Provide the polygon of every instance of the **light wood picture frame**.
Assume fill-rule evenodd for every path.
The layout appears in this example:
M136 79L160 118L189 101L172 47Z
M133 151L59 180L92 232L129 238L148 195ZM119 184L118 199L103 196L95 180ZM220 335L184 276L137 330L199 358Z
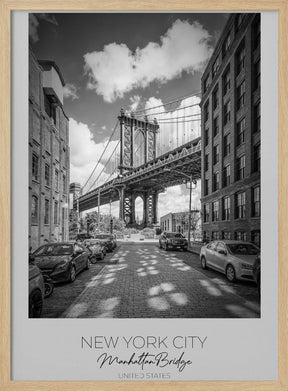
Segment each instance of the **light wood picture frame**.
M0 46L1 50L0 69L0 86L1 90L0 121L1 136L0 147L0 230L2 242L0 253L1 266L0 279L0 359L1 363L0 372L0 390L68 390L150 390L246 390L273 391L288 390L288 288L287 276L288 272L286 234L288 230L288 218L286 197L288 193L286 166L288 151L288 96L287 92L288 82L288 0L259 0L251 1L245 0L240 3L235 0L209 1L191 0L184 1L158 0L157 2L137 0L124 1L76 0L0 0ZM10 177L11 173L10 162L11 145L10 140L11 110L11 92L10 88L11 78L11 34L10 30L11 12L15 10L52 11L159 11L240 11L278 11L278 64L279 68L278 77L278 194L278 294L278 381L141 381L133 382L118 381L14 381L10 379L11 357L11 319L10 302L11 298L10 255L11 235L10 212Z

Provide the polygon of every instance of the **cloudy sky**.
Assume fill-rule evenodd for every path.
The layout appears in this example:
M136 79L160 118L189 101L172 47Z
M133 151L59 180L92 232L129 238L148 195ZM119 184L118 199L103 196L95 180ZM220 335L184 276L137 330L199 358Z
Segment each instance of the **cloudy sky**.
M64 13L47 14L35 13L29 15L29 25L30 45L37 58L54 60L59 67L66 83L64 94L64 109L70 120L71 182L76 181L84 185L114 128L117 118L122 107L126 110L136 110L170 101L177 98L199 93L201 76L229 15L222 13ZM159 198L159 216L169 212L187 210L189 195L184 185L167 189ZM199 206L200 182L193 201L194 207ZM112 206L112 213L118 215L118 204ZM199 131L195 124L195 137ZM186 105L185 99L178 104Z

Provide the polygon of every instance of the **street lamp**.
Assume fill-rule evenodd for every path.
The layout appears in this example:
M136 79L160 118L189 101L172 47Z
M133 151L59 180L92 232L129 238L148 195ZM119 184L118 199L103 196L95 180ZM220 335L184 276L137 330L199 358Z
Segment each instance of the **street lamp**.
M197 181L194 179L193 178L193 174L189 175L182 172L176 169L168 169L168 168L163 171L171 172L172 171L177 173L185 177L190 180L189 193L189 202L188 221L188 247L190 246L190 242L191 224L191 212L192 194L192 189L196 189L197 185ZM193 184L195 185L193 188Z

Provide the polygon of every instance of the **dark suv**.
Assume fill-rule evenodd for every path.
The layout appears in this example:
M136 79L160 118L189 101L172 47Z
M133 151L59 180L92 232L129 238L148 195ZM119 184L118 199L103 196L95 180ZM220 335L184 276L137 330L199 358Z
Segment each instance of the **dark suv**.
M167 250L172 249L181 249L185 251L187 251L188 247L188 242L186 238L180 233L176 232L163 232L161 236L159 238L159 246L160 250L162 248L167 251Z

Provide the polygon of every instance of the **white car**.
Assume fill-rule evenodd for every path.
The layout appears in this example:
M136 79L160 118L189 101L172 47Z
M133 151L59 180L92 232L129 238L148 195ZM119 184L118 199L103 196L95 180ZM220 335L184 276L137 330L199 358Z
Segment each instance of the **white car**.
M242 241L222 240L215 240L202 247L200 253L200 259L202 268L205 269L208 267L224 274L230 282L234 282L236 279L243 280L249 280L253 281L253 267L256 257L260 253L260 249L255 245L251 243Z

